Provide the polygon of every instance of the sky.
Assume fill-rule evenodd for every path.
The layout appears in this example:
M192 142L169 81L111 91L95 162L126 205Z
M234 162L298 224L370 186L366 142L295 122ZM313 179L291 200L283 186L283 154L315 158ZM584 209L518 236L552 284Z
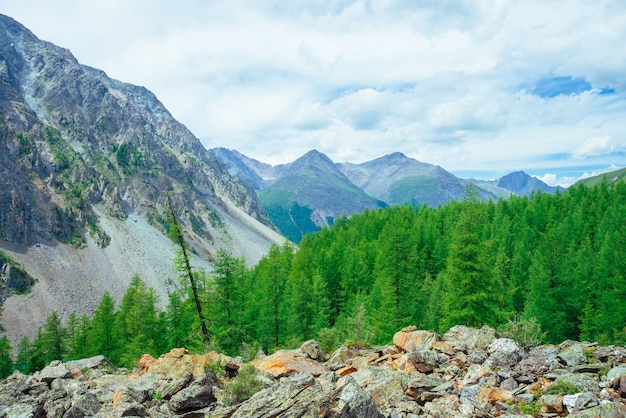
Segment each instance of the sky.
M101 69L117 80L148 87L180 122L186 125L207 148L226 147L272 165L290 162L314 148L338 162L362 163L396 151L423 162L435 164L463 178L492 179L520 169L553 185L569 185L578 179L626 166L626 4L623 0L311 0L292 1L278 0L105 0L0 0L0 13L13 17L40 38L70 50L80 63Z

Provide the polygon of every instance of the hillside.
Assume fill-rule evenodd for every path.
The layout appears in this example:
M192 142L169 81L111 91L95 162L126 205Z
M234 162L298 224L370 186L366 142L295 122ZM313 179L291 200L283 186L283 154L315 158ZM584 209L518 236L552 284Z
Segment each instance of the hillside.
M330 159L317 151L313 150L291 163L281 167L279 177L269 185L258 192L259 199L270 218L283 234L295 242L299 242L306 233L315 231L324 226L331 224L337 216L348 215L361 212L368 208L379 208L386 205L368 195L352 183L341 173Z
M27 29L7 16L0 15L0 234L0 250L37 281L30 294L10 296L4 304L0 320L13 341L25 333L32 333L51 310L91 312L105 289L119 299L134 273L139 273L154 288L163 303L167 296L166 278L176 276L172 262L176 249L165 235L169 228L167 194L171 193L174 209L184 226L185 235L198 265L208 267L220 248L230 250L254 263L274 244L283 240L272 228L253 191L230 175L226 169L185 126L175 120L159 100L145 88L110 79L104 72L80 64L69 51L39 39Z
M604 183L608 185L620 182L624 182L626 177L626 168L618 170L579 180L575 185L582 184L591 187Z

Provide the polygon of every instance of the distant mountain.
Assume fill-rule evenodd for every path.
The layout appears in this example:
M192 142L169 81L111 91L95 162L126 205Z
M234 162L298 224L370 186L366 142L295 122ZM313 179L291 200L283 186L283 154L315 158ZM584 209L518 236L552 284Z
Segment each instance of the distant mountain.
M370 195L390 205L412 204L416 205L425 204L432 207L436 207L449 201L462 198L468 182L457 177L440 167L415 160L407 157L403 153L396 152L361 164L343 163L337 165L341 171L352 182ZM493 193L479 188L479 194L482 199L497 198Z
M495 186L509 190L518 195L528 195L534 191L541 191L547 193L553 193L558 189L548 185L535 177L529 175L522 171L516 171L501 177L497 182Z
M303 235L333 223L334 217L361 212L368 208L376 208L385 207L384 203L377 200L370 196L347 179L327 156L314 149L292 163L280 167L279 176L272 184L258 192L259 199L270 218L283 234L298 243Z
M237 151L224 148L214 148L209 150L213 155L225 165L231 175L236 177L256 190L259 190L274 182L276 169L270 165L247 157Z
M82 65L67 50L41 40L22 25L7 16L0 16L0 288L6 271L19 269L36 281L28 296L12 294L2 305L0 322L13 341L25 333L33 333L49 313L56 311L62 316L68 312L91 313L106 290L119 301L133 275L138 272L147 284L155 289L162 302L168 299L167 279L178 277L173 262L176 252L174 244L166 235L171 225L167 198L169 194L196 263L208 268L218 249L226 249L256 264L273 243L281 243L284 238L274 231L253 190L229 174L225 166L216 159L184 125L175 120L159 100L147 89L111 79L102 71Z
M436 207L452 200L462 200L471 181L476 187L480 198L484 200L506 198L513 194L524 195L536 190L553 194L556 189L521 171L508 174L500 179L491 181L460 179L439 166L421 162L397 152L361 164L345 163L334 163L326 156L316 151L311 151L292 163L273 167L250 158L236 151L217 148L210 151L228 167L230 174L238 177L257 190L260 202L272 221L283 234L296 242L307 232L314 231L327 224L337 215L355 213L367 208L409 204Z
M626 168L625 168L610 172L587 178L579 180L575 185L583 184L592 187L601 183L605 182L609 185L620 182L626 181Z

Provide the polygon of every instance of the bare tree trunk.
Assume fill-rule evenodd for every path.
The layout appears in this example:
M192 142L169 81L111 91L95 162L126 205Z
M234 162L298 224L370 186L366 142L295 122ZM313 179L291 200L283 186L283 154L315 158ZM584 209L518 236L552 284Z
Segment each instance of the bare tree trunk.
M182 232L179 225L173 206L169 192L167 194L168 206L175 227L178 243L182 251L183 258L185 263L185 268L188 274L189 279L198 314L200 320L201 330L207 344L210 343L210 336L206 324L206 320L202 311L202 306L201 306L195 281L187 253Z

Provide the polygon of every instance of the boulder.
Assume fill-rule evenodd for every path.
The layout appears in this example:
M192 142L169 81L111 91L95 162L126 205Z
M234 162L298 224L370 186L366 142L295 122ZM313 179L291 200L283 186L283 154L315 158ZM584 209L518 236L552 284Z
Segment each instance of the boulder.
M421 373L430 373L448 360L448 357L433 350L424 347L406 354L408 362L412 364L415 370Z
M142 374L146 373L150 367L152 365L157 361L152 355L148 354L143 354L140 358L140 359L138 363L139 373Z
M271 355L254 361L251 363L259 369L270 373L276 378L287 376L298 373L307 373L317 377L330 370L322 364L307 357L305 357L292 350L280 350Z
M172 396L169 402L169 406L172 411L178 415L206 408L216 401L216 397L212 385L207 384L204 382L198 382L187 387L181 390Z
M481 405L487 402L493 404L500 402L502 403L513 402L515 398L513 394L510 390L505 389L496 387L484 386L479 389L475 396L475 400L476 404Z
M352 418L369 417L378 418L383 416L371 397L357 385L350 375L341 378L335 383L328 381L324 387L311 374L302 373L288 377L282 382L255 394L252 398L245 402L232 414L232 418L271 416L280 417L296 416L301 417L311 417L328 416Z
M104 369L112 371L117 371L116 367L107 359L101 355L83 359L68 361L65 364L67 369L71 371L76 369L81 370Z
M512 370L524 356L524 350L514 340L507 338L499 338L490 344L487 349L489 356L484 363L485 366L493 370L498 369Z
M569 417L576 418L624 418L626 415L626 404L622 403L614 402L608 402L594 407L570 414Z
M59 361L54 361L40 371L35 373L33 376L33 378L42 382L49 383L56 379L62 379L71 377L72 375L71 371L64 364Z
M583 347L579 344L572 344L559 353L557 357L561 363L569 367L573 367L587 363L587 359L584 352Z
M213 363L220 362L224 365L235 361L232 358L214 351L201 355L190 354L186 349L176 348L161 356L153 362L150 362L145 372L173 378L183 378L188 372L195 376L201 376L205 374L208 366Z
M622 377L626 376L626 365L622 365L620 366L614 367L609 370L607 374L607 381L610 386L616 386Z
M453 346L455 350L460 350L468 352L468 353L474 350L485 350L492 342L496 340L496 331L492 328L488 326L484 326L479 329L470 328L465 326L458 325L451 328L444 334L442 340Z
M300 350L304 355L311 359L319 362L323 361L323 353L318 342L314 340L308 340L301 345Z
M430 344L435 341L440 341L442 337L432 331L417 330L414 326L405 328L393 335L393 343L399 351L410 352L423 347L430 348Z

